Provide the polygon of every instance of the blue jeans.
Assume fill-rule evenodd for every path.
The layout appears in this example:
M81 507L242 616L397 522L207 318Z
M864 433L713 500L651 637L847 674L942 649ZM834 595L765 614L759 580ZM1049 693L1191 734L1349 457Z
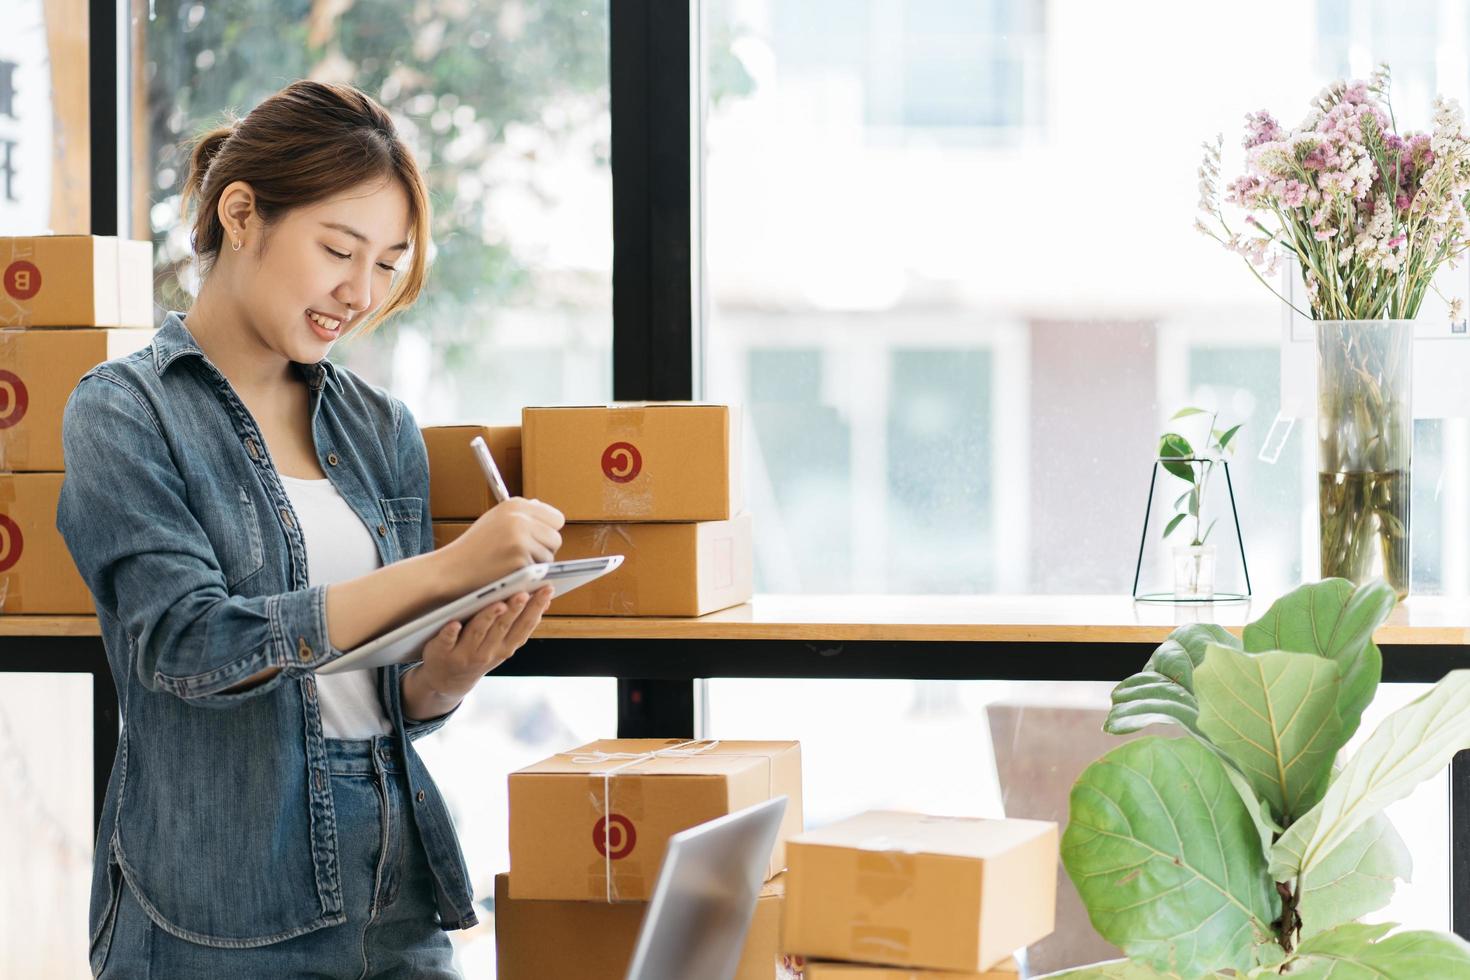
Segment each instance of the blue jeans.
M129 887L122 887L109 949L100 976L104 980L235 980L316 978L320 980L366 980L371 977L410 980L458 980L450 941L437 923L432 875L412 817L403 763L389 736L366 740L326 740L347 922L265 946L238 949L203 946L174 936L152 920Z

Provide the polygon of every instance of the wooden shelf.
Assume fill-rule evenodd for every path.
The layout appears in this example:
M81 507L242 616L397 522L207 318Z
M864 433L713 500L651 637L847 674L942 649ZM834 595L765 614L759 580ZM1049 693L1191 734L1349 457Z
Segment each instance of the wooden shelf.
M1236 631L1265 612L1269 602L1187 606L1136 602L1125 596L1068 595L902 596L838 596L762 595L750 603L697 618L596 617L546 617L535 636L541 639L751 640L1118 643L1159 642L1176 626L1194 622L1214 622ZM1470 645L1470 597L1414 596L1400 605L1374 637L1382 645ZM0 615L0 636L99 636L96 617Z

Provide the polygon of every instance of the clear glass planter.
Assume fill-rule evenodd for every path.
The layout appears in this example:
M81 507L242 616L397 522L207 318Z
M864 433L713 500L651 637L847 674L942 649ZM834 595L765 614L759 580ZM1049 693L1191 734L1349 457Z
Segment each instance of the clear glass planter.
M1321 577L1341 577L1357 583L1383 577L1402 600L1410 590L1410 469L1413 431L1411 403L1413 320L1317 321L1320 565Z
M1207 544L1194 546L1178 546L1173 549L1174 595L1176 599L1208 600L1213 598L1215 590L1216 546Z

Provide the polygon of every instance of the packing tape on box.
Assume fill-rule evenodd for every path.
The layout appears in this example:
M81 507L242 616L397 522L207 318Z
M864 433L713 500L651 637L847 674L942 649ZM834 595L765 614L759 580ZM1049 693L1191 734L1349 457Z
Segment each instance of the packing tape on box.
M653 513L655 478L640 461L640 471L630 483L618 483L604 473L603 488L603 512L622 518L638 519ZM643 434L645 409L622 409L610 406L606 414L606 441L610 449L618 442L628 443L636 453Z
M13 471L18 470L29 462L31 441L29 432L10 429L0 429L0 471ZM0 403L3 403L3 384L0 384Z
M916 862L913 854L893 849L913 845L885 836L881 836L858 843L856 894L870 911L876 911L913 890L916 877ZM859 917L850 923L850 944L855 953L881 960L896 958L906 959L911 955L912 937L909 930L897 926L877 924Z
M630 837L631 829L640 826L646 814L644 791L640 781L625 781L616 796L617 812L613 813L603 798L600 778L591 777L589 789L589 800L594 812L600 814L603 821L600 850L617 861L612 883L613 895L633 894L648 895L648 871L642 859L644 852L633 847L634 839ZM587 897L594 900L606 895L608 887L607 859L597 859L589 862L587 869ZM625 846L632 848L630 853L615 855L611 853ZM597 843L597 827L594 825L594 842ZM617 841L614 843L614 824L617 828Z
M0 613L6 612L19 613L23 611L23 603L20 584L18 576L8 574L0 576Z
M17 388L19 366L16 339L20 331L0 330L0 471L9 470L24 464L27 447L24 443L24 433L11 428L21 420L17 415L21 408L21 396Z
M720 745L720 740L702 740L697 739L677 743L669 747L636 753L595 751L568 755L573 765L592 765L605 767L588 774L601 782L600 801L597 793L593 793L593 805L605 820L611 813L611 782L614 777L636 766L657 759L684 760L698 757ZM613 874L611 837L605 821L601 850L604 856L604 899L611 904L617 898ZM758 758L766 761L768 777L768 799L774 795L774 756L751 753L721 753L722 758ZM618 762L612 766L605 766L609 762Z
M31 318L32 305L28 303L23 303L16 299L6 290L0 288L0 326L14 326L23 327L27 325ZM36 246L33 242L23 245L21 238L12 238L10 244L10 254L0 263L0 267L7 267L13 262L19 259L34 259Z
M619 588L608 593L605 613L615 615L637 615L639 607L638 577L629 571L621 576ZM624 524L598 524L593 531L593 543L597 556L605 556L610 553L609 540L615 536L620 539L622 543L614 543L613 548L631 558L636 549L631 537Z
M30 436L28 430L15 428L22 420L26 402L25 381L19 375L19 344L24 332L17 330L0 330L0 471L14 470L30 462Z

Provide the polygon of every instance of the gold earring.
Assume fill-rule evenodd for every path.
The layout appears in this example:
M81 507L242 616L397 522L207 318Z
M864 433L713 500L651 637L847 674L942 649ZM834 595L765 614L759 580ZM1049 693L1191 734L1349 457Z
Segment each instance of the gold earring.
M236 236L233 243L232 250L236 252L240 251L242 247L242 241Z

